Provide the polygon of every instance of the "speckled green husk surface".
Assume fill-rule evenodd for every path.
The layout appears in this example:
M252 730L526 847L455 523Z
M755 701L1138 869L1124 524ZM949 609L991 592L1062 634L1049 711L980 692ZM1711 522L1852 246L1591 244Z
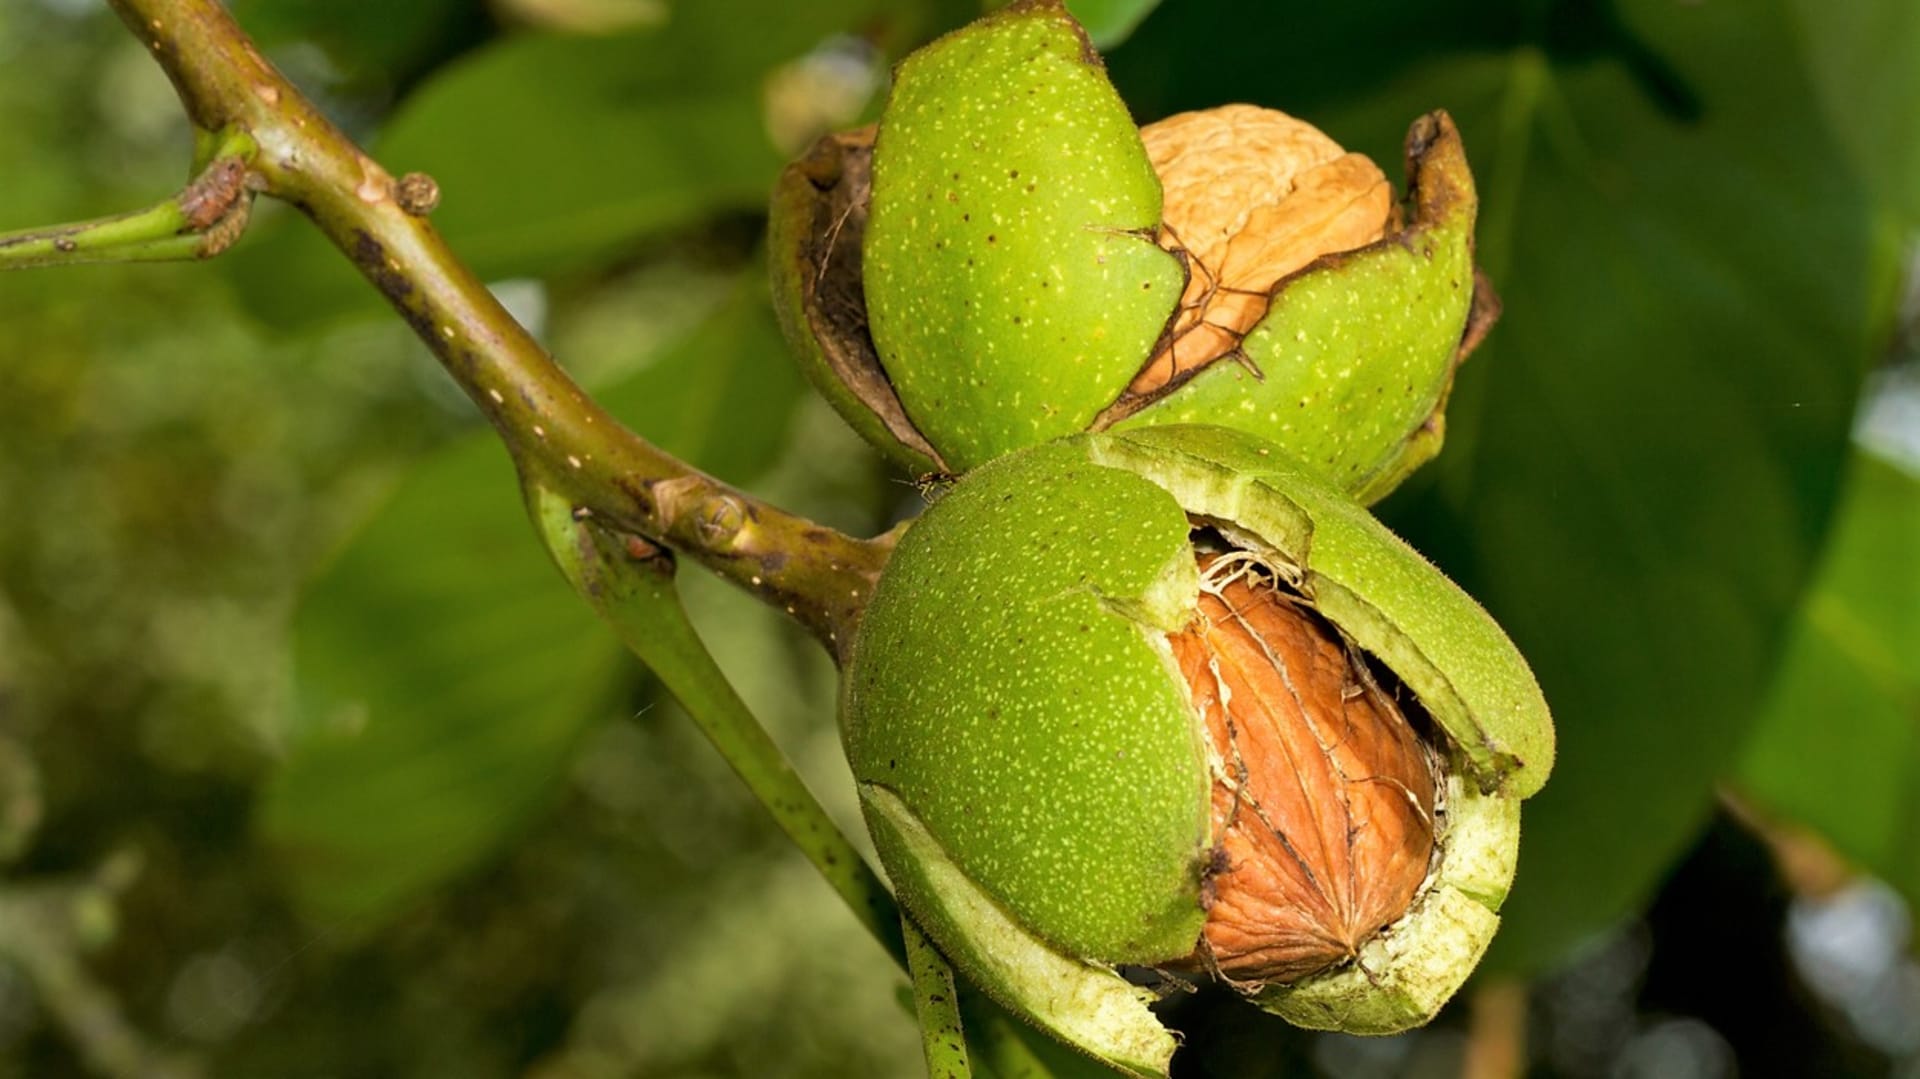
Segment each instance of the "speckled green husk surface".
M871 213L865 247L865 292L873 342L906 414L956 473L1006 452L1084 429L1142 367L1180 297L1186 275L1180 263L1152 240L1161 215L1161 188L1133 123L1077 23L1056 3L1017 3L914 52L899 68L874 147Z
M1056 443L992 462L940 500L907 532L866 614L846 684L847 746L860 780L890 789L923 820L967 875L986 883L1016 917L1071 954L1129 963L1161 963L1190 953L1200 930L1199 876L1208 836L1208 786L1201 735L1183 688L1148 634L1180 628L1195 605L1199 585L1184 514L1163 490L1129 473L1095 465L1080 443ZM1099 889L1066 886L1099 880Z

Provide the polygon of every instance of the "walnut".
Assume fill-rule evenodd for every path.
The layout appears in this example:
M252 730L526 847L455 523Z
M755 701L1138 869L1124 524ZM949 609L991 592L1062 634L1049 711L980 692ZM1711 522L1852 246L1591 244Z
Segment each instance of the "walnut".
M1324 622L1242 554L1202 559L1201 616L1193 627L1168 639L1208 729L1213 774L1212 815L1217 854L1203 943L1209 965L1227 978L1250 982L1291 982L1357 956L1368 938L1406 913L1427 876L1435 848L1435 765L1432 753L1360 657Z

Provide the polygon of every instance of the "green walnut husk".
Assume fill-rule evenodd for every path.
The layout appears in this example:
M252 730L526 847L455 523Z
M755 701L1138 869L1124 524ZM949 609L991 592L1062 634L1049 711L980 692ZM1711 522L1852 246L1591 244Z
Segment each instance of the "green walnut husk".
M1164 641L1194 621L1201 584L1193 546L1199 528L1253 554L1418 704L1441 788L1433 859L1410 907L1342 963L1288 984L1235 984L1256 1003L1305 1026L1361 1033L1390 1033L1426 1021L1466 978L1493 934L1514 867L1520 800L1538 790L1552 764L1550 716L1525 662L1486 612L1352 500L1276 447L1227 428L1171 426L1080 436L1005 456L962 479L906 533L864 616L843 687L844 738L876 845L904 904L962 971L999 1001L1069 1044L1135 1075L1164 1075L1176 1042L1148 1008L1155 996L1114 972L1120 965L1189 971L1208 916L1205 894L1217 853L1208 803L1213 784L1204 728Z
M1472 269L1472 228L1478 201L1457 132L1441 112L1416 121L1407 142L1408 195L1380 240L1316 259L1272 286L1268 312L1233 355L1144 390L1133 382L1170 338L1190 275L1208 272L1157 243L1164 213L1161 185L1133 122L1077 23L1056 0L1023 0L933 43L902 62L878 126L825 138L783 174L773 200L770 243L776 307L807 375L858 432L913 474L959 474L1007 452L1081 431L1201 422L1230 426L1275 441L1342 490L1371 502L1438 450L1453 370L1489 324L1497 306Z
M1316 473L1363 503L1376 502L1440 450L1444 436L1444 410L1457 366L1489 328L1498 304L1471 264L1477 195L1457 129L1443 111L1418 118L1407 133L1405 224L1376 243L1322 257L1275 288L1268 312L1242 342L1239 360L1211 363L1190 378L1144 398L1126 394L1102 416L1103 425L1121 429L1150 425L1208 423L1250 431L1285 447Z

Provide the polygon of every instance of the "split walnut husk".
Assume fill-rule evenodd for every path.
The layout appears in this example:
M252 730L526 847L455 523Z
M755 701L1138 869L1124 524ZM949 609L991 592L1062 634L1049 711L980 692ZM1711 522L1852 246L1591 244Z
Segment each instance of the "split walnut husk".
M1272 292L1282 280L1324 256L1357 249L1381 240L1391 223L1394 196L1384 175L1368 156L1347 151L1312 125L1279 111L1244 104L1174 115L1140 129L1143 143L1162 185L1164 200L1159 245L1182 257L1190 269L1180 308L1160 347L1129 386L1130 395L1148 398L1218 359L1239 355L1241 342L1267 312Z
M1305 1026L1382 1034L1425 1022L1467 977L1490 939L1514 868L1520 801L1538 789L1552 763L1552 724L1525 662L1485 612L1351 500L1278 448L1227 428L1172 427L1081 436L1011 454L964 477L905 533L864 617L843 684L843 734L878 851L903 903L975 984L1068 1043L1137 1075L1163 1075L1175 1043L1148 1008L1157 997L1116 974L1120 968L1156 968L1182 979L1219 977L1260 1005Z
M914 54L901 67L877 127L823 140L784 175L774 197L771 243L776 308L809 376L861 434L913 473L960 474L1005 452L1081 431L1206 422L1238 428L1276 442L1342 490L1372 502L1439 449L1453 372L1490 326L1498 303L1471 265L1477 197L1457 131L1443 112L1417 119L1406 138L1406 195L1398 201L1380 168L1302 121L1269 109L1232 104L1135 127L1078 26L1057 2L1023 0Z

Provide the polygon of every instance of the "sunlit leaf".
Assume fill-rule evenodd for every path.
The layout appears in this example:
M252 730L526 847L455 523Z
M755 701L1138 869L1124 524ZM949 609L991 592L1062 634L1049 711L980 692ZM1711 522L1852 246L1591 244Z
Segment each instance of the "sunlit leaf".
M1898 887L1915 903L1920 903L1920 476L1864 452L1857 456L1831 544L1792 635L1761 722L1733 774L1738 787L1773 812L1814 828L1850 859Z

